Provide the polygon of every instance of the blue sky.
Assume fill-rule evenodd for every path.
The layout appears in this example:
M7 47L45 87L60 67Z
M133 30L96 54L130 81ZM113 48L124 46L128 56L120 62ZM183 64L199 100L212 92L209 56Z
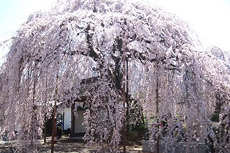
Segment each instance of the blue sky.
M1 42L12 37L16 32L20 25L24 23L27 19L30 14L36 11L43 10L47 10L51 7L53 6L56 1L57 0L0 0L0 42ZM2 64L4 55L8 52L8 51L9 50L0 48L0 65Z
M167 11L173 13L177 15L189 24L198 35L205 47L210 45L214 45L229 52L230 50L230 0L146 0L150 3L155 4L161 7ZM13 36L22 23L26 21L27 17L32 13L36 11L43 10L48 10L54 4L56 0L0 0L0 42L5 40ZM0 50L0 60L1 60L6 51Z
M6 39L11 37L20 26L23 22L25 22L30 14L36 11L42 10L46 10L54 4L55 0L0 0L0 41L2 41Z

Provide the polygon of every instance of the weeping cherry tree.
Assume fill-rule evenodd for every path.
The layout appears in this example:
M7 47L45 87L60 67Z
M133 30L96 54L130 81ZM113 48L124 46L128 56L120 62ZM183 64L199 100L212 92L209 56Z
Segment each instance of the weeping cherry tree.
M65 1L60 0L49 12L36 12L29 17L27 22L22 25L13 39L6 61L1 67L0 82L0 118L1 134L7 132L9 138L15 138L15 125L18 131L16 148L21 152L37 152L37 140L41 135L45 120L44 114L48 118L52 118L53 104L55 100L67 106L77 99L81 99L81 79L96 77L98 78L85 102L87 107L84 117L84 124L86 128L85 140L90 144L94 144L100 149L107 147L113 152L118 152L126 119L127 103L130 108L140 106L148 122L149 137L155 149L155 144L163 143L167 149L174 148L175 142L180 141L193 146L197 146L199 142L206 142L212 138L218 150L218 138L212 131L210 124L210 118L216 104L216 97L218 93L223 104L221 113L228 116L226 120L227 124L225 129L228 134L228 140L221 141L222 145L229 148L229 102L229 89L227 85L229 81L227 71L220 61L199 50L200 43L192 30L176 16L165 12L160 8L133 1L123 0L81 0ZM137 120L129 120L130 123L135 124ZM135 99L135 104L129 99Z

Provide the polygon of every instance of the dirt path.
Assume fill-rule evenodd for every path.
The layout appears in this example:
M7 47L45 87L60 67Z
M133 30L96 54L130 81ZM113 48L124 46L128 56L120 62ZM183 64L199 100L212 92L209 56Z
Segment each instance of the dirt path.
M87 144L82 140L77 140L65 139L67 140L62 140L58 141L55 145L55 152L60 153L92 153L96 152L95 148L92 146L87 146ZM141 148L141 146L128 146L127 149L127 153L142 153ZM50 145L49 143L45 145L43 145L39 148L39 152L44 153L50 153ZM121 151L122 153L122 150Z
M92 146L87 146L87 144L81 139L61 138L63 139L59 140L58 141L54 146L54 151L57 153L92 153L96 152L95 148ZM11 144L8 142L3 142L5 143L0 143L0 153L13 153L12 149L11 148ZM50 153L51 146L50 142L51 142L49 137L47 140L47 144L39 146L38 150L39 152L40 153ZM128 146L127 149L127 153L142 153L142 149L141 146L135 145L137 146ZM42 144L43 143L43 139L39 142ZM122 153L122 148L121 151Z

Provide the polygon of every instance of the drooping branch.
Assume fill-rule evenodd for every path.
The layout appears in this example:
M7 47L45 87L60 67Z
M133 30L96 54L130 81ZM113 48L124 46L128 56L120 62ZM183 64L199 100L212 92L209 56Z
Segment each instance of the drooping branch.
M32 118L41 125L44 120L41 116L43 106L49 107L45 112L50 118L51 114L51 106L47 106L55 97L56 82L55 76L59 74L58 89L58 101L67 104L72 99L81 99L80 90L82 86L81 81L86 78L97 77L98 79L89 95L84 96L88 107L85 116L86 135L85 139L90 143L111 145L112 151L117 151L123 122L125 118L124 107L121 103L124 99L124 82L129 80L129 87L130 98L143 108L143 112L147 114L149 120L153 120L154 116L158 115L158 122L155 126L156 121L150 122L149 130L153 140L157 128L159 137L164 141L168 148L176 141L184 141L202 138L202 134L193 133L198 129L200 133L205 133L205 129L209 124L209 109L212 109L213 97L219 89L226 106L228 99L228 88L225 82L229 76L223 68L221 62L211 58L203 53L197 52L196 48L198 41L192 37L191 31L184 22L156 7L151 7L147 5L117 0L117 1L100 0L96 2L89 0L79 0L60 2L47 13L38 12L32 15L25 24L21 26L17 34L14 38L4 66L1 71L0 90L0 107L3 111L0 114L4 120L0 127L3 132L9 127L10 133L13 137L14 126L22 119L20 140L24 136L35 136L36 130L30 130L28 125L33 122ZM129 60L129 78L125 78L125 60ZM27 109L33 110L33 105L37 106L34 113L28 114ZM182 131L177 138L175 129ZM159 128L160 123L164 124L164 128ZM183 124L189 129L183 130ZM187 100L187 104L181 103Z

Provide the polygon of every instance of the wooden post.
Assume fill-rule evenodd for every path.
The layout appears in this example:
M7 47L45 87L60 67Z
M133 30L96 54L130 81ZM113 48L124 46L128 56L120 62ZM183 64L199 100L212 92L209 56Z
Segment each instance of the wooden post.
M56 97L55 99L54 107L53 118L53 122L52 135L51 149L51 153L55 152L54 151L54 141L55 133L55 129L56 115ZM56 92L55 91L55 93L56 93Z
M47 119L47 113L46 112L44 117L45 118L44 125L44 144L46 144L46 139L47 129L46 125ZM47 97L47 91L46 90L46 96L45 107L45 112L47 111L47 100L48 102ZM47 90L47 74L46 75L46 82L45 80L46 84L46 89Z
M158 65L157 65L156 80L156 91L155 89L156 95L156 113L158 117L159 114L159 81L158 74L159 68L158 70ZM160 139L158 135L157 140L156 149L156 153L159 153L160 151L160 144L159 143ZM157 119L158 127L159 130L159 119Z
M74 106L74 102L73 104L71 99L71 129L70 133L73 138L74 134L74 116L73 112Z
M127 128L126 126L127 136L126 137L130 136L128 135L129 129L129 86L128 88L129 84L128 80L129 82L128 71L128 57L126 57L126 108L127 106L126 111L126 124Z
M126 123L125 119L126 121L125 117L123 123L122 135L123 141L122 139L123 143L123 153L126 153ZM125 99L123 102L124 110L124 114L125 112L125 108L126 110L125 105Z
M56 80L55 95L54 107L53 118L53 123L52 134L51 149L51 153L55 152L54 151L54 144L55 130L56 115L56 109L57 95L58 89L57 88L57 84L58 76L57 74Z
M46 124L47 118L46 117L46 113L45 115L44 128L44 134L43 132L44 138L44 144L46 144L46 128L47 130Z

